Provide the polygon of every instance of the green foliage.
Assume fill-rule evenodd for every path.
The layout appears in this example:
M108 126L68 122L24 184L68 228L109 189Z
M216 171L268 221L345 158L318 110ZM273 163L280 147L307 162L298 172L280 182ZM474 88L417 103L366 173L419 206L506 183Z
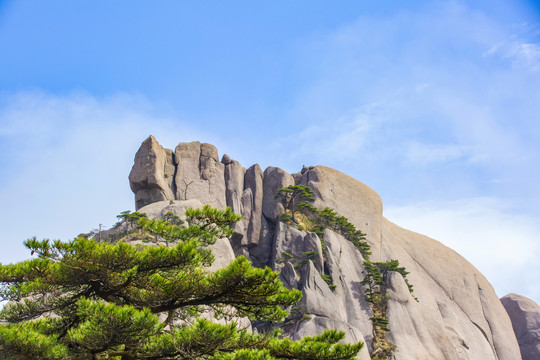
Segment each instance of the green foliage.
M409 274L404 267L399 267L399 260L392 260L385 262L372 262L367 259L364 263L364 271L365 277L361 283L364 287L364 292L366 300L372 304L374 316L370 318L374 329L373 354L377 355L376 358L384 359L391 356L396 347L385 339L385 333L390 331L388 319L386 319L387 303L389 297L386 293L389 272L397 272L401 274L407 283L410 292L412 292L412 285L409 284L406 276Z
M368 259L371 254L369 245L365 240L365 234L356 228L353 224L349 222L347 218L338 214L334 209L327 207L324 210L315 212L314 222L318 225L318 230L320 231L325 228L330 229L344 236L348 240L352 242L360 251L364 258Z
M116 228L121 222L125 222L129 225L135 225L138 221L138 220L147 216L143 213L137 212L132 212L128 210L120 213L117 217L119 221L115 226Z
M283 259L289 259L293 258L293 255L287 252L282 252L281 255Z
M178 226L182 225L184 223L183 220L181 220L179 216L170 211L169 211L163 215L163 219L164 221L169 223L170 224Z
M364 264L365 279L360 283L366 287L365 293L367 301L373 302L372 296L373 294L373 289L377 286L386 286L388 273L392 271L401 274L407 285L410 293L413 293L413 286L408 282L407 275L409 274L404 267L399 267L399 261L395 259L385 262L373 262L366 260Z
M287 223L291 223L292 221L291 217L286 213L282 213L280 217L280 221Z
M386 319L387 318L374 316L375 317L370 317L370 319L372 322L373 326L377 327L385 331L389 331L391 330L387 327L389 323L390 322Z
M307 230L316 233L321 239L321 244L324 251L326 247L323 240L324 230L326 228L333 230L342 235L357 247L365 259L368 259L371 254L369 245L365 239L365 234L359 230L343 216L340 216L334 209L327 207L320 211L309 203L314 201L314 196L313 192L309 187L302 185L296 185L283 188L278 190L274 197L280 201L286 209L291 212L291 217L287 213L281 214L281 221L288 223L293 222L299 224L294 214L298 212L309 218L309 226Z
M305 205L300 205L308 202L312 202L315 200L313 191L308 187L304 185L292 185L278 190L274 196L284 207L286 209L291 211L291 220L296 223L295 212L301 209Z
M400 267L398 260L392 260L388 262L370 262L371 252L364 233L356 228L347 218L338 214L334 209L327 207L322 210L317 209L306 201L299 201L294 208L285 206L286 203L282 202L286 208L292 212L294 222L300 225L294 218L294 211L299 212L308 219L301 224L307 225L309 231L314 232L319 236L324 255L326 251L326 246L324 242L324 229L330 229L342 235L348 240L353 243L360 252L365 260L363 264L365 276L362 283L366 300L372 303L374 315L371 319L374 331L374 356L384 359L392 355L395 346L385 339L385 332L390 331L386 317L386 310L388 298L386 294L386 279L390 271L398 272L402 275L411 293L414 289L406 277L408 273L404 267ZM288 188L278 190L275 197L283 200L284 194L289 194L293 191ZM331 289L335 289L336 285L332 284L330 274L321 274L322 278L326 281ZM305 257L294 264L296 269L302 266L309 260ZM281 218L292 222L286 212ZM310 199L309 203L315 201Z
M334 290L336 287L336 285L332 284L332 277L330 275L326 274L321 274L322 279L326 282L331 290Z
M303 253L301 259L293 264L293 266L297 269L301 268L310 261L314 261L316 260L318 256L318 252L316 251L308 251Z
M0 265L0 299L9 301L0 312L0 319L8 323L0 325L0 352L5 359L267 359L352 359L364 344L343 345L338 343L345 335L335 331L325 331L320 335L295 341L280 337L277 329L263 334L249 332L238 327L232 318L238 316L265 321L280 321L289 314L285 309L300 300L301 292L284 288L278 274L268 269L253 268L245 257L238 257L226 267L213 272L208 270L214 259L208 245L231 233L230 225L241 218L229 209L223 211L205 207L186 211L186 223L173 223L163 220L152 220L126 212L120 214L126 222L136 218L139 229L124 239L140 239L141 234L150 239L158 239L157 246L143 246L139 249L124 242L97 242L82 236L68 242L30 239L24 243L38 257L15 264ZM209 309L216 318L224 318L227 324L218 324L197 317ZM158 246L164 241L170 246Z

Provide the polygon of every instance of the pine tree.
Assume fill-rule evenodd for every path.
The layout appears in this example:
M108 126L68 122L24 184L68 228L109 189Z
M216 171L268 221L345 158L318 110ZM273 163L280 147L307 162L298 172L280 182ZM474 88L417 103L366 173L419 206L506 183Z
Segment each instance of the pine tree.
M292 220L296 223L295 212L304 206L309 206L308 202L312 202L315 200L313 190L307 186L303 185L292 185L287 187L279 189L274 196L285 208L291 211L291 216Z
M278 328L264 333L251 332L238 326L234 317L247 317L252 320L279 321L287 316L286 308L297 302L301 296L300 291L284 289L277 273L268 269L253 268L247 258L239 257L226 267L213 272L208 270L214 259L208 246L220 238L230 236L232 232L229 226L240 218L228 209L223 211L206 207L202 209L186 211L186 223L177 226L162 220L151 220L141 215L137 223L137 239L144 233L154 246L135 246L129 243L131 234L115 242L98 242L83 236L68 242L28 239L24 245L38 257L15 264L0 265L0 298L8 302L0 312L0 359L122 359L213 359L217 360L328 359L352 359L364 344L338 344L344 337L343 333L332 330L296 341L280 337ZM209 313L226 321L217 323L207 320Z

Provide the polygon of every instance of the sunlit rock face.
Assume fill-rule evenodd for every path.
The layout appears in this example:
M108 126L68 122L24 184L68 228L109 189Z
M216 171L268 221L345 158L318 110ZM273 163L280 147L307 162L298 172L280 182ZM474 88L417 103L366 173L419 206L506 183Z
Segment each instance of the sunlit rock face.
M372 252L371 261L387 261L395 259L410 272L407 278L415 287L412 295L402 276L395 272L390 273L387 283L388 289L387 317L389 324L388 340L396 346L393 356L394 360L423 360L427 359L462 360L521 360L520 351L509 316L489 283L482 274L461 256L437 241L397 226L383 217L381 197L366 185L336 170L324 166L304 167L299 173L290 174L276 167L270 167L263 171L257 164L246 169L225 154L219 162L217 149L211 145L197 142L179 144L174 151L164 149L151 137L141 144L129 180L135 194L137 208L157 202L196 201L219 208L229 206L244 218L234 226L235 233L229 241L230 249L222 253L247 256L256 266L267 266L281 272L281 279L287 287L300 289L304 295L294 312L294 317L285 327L286 334L293 338L316 334L327 328L335 328L346 332L346 341L364 341L367 345L359 355L359 359L369 359L374 336L371 319L373 315L371 303L366 302L362 283L365 259L354 245L337 232L325 230L322 241L316 234L295 228L279 221L284 207L273 198L277 189L295 184L310 186L315 196L314 206L319 209L330 207L365 233Z
M521 295L513 294L509 294L500 299L502 303L509 315L512 322L513 328L519 344L523 360L533 360L540 359L540 306L530 299Z

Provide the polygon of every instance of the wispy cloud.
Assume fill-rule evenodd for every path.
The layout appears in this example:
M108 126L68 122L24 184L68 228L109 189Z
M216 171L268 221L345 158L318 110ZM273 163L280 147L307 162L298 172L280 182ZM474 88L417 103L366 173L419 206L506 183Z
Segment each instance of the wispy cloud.
M518 41L508 41L499 43L493 46L484 53L485 57L499 56L501 58L509 60L514 66L533 71L540 71L540 44L536 43L530 43Z
M134 156L141 142L150 134L155 135L164 146L173 147L180 141L215 137L180 120L155 107L143 97L137 95L121 94L100 98L81 93L54 95L37 91L2 96L0 100L0 139L2 175L0 182L0 217L4 225L0 240L3 250L0 257L2 263L20 259L28 256L22 246L22 241L32 236L58 238L65 240L98 227L98 222L110 227L114 223L116 214L127 209L133 209L134 203L127 178L132 165Z
M336 164L353 176L368 181L386 196L402 201L408 194L443 199L455 196L482 196L502 193L530 199L529 207L537 207L540 191L536 190L540 175L536 165L540 159L540 119L538 114L540 71L530 71L538 61L538 47L529 28L518 30L502 21L462 2L436 2L417 12L402 11L385 17L363 17L299 44L302 56L298 60L307 69L312 69L305 89L298 97L291 114L305 126L286 136L277 144L289 152L300 147L299 156L309 155L314 163ZM521 63L524 67L493 60L504 55ZM424 194L409 191L412 186L427 189ZM501 44L491 50L494 44Z
M471 146L452 144L425 144L413 141L408 144L406 150L406 156L408 161L413 164L425 166L440 163L445 163L453 161L472 162L476 162L481 160L483 156L479 153L475 147Z
M295 148L294 153L295 157L315 156L321 161L331 162L338 158L347 161L357 157L359 153L364 153L367 148L371 145L372 139L371 134L377 131L383 119L371 109L372 105L351 112L336 120L332 121L323 121L308 126L297 133L292 134L288 136L277 140L276 144L278 147L285 146L288 148Z

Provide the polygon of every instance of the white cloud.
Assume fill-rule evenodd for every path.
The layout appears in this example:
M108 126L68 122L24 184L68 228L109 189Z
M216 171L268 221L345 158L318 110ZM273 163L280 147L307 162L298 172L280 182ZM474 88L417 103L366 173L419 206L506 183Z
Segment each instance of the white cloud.
M540 271L540 264L537 259L540 254L540 223L538 218L527 214L516 212L515 208L509 206L506 200L494 198L471 198L454 201L438 202L434 201L400 206L387 206L384 211L386 217L402 227L424 234L442 242L462 255L481 271L494 286L499 296L513 292L528 296L540 304L540 290L537 285L537 275Z
M365 155L373 142L372 134L377 133L384 120L377 112L376 108L376 104L372 104L350 112L344 116L334 121L321 121L308 126L300 131L276 140L275 145L276 148L286 148L291 150L295 158L304 158L309 156L325 163L329 163L337 161L348 161L359 158L359 154Z
M190 141L200 139L213 139L210 135L157 109L141 96L122 94L98 99L87 94L75 93L59 96L38 92L24 92L16 94L3 96L0 101L4 106L0 108L0 148L4 155L0 158L3 176L0 180L0 217L4 225L0 241L3 250L0 256L1 263L24 259L28 255L21 242L30 237L68 239L98 227L99 222L108 227L114 223L116 214L124 210L134 208L133 196L129 188L128 175L132 165L134 156L140 144L148 135L153 134L163 146L174 147L180 141Z
M377 188L384 198L390 196L398 201L413 201L421 199L447 199L462 196L506 196L529 200L527 206L538 211L540 172L537 167L540 151L540 124L538 112L540 72L529 71L538 60L538 47L530 28L517 30L509 24L507 18L497 18L491 13L458 1L433 3L416 12L402 11L382 16L362 16L353 21L302 42L299 62L303 69L315 69L306 78L306 87L298 96L292 114L295 119L304 119L304 126L278 144L293 153L300 147L297 157L311 157L312 162L337 167ZM520 62L521 66L509 66L510 58L500 61L502 53ZM482 53L498 42L501 47L482 57Z
M500 56L501 58L510 60L514 66L534 71L540 70L540 44L536 43L531 43L520 41L504 41L506 42L501 42L493 46L483 54L485 57L496 56Z
M425 144L413 141L407 145L406 152L406 156L408 161L414 164L425 166L437 163L443 163L453 161L457 161L472 162L479 161L482 157L475 148L471 146L452 144Z

